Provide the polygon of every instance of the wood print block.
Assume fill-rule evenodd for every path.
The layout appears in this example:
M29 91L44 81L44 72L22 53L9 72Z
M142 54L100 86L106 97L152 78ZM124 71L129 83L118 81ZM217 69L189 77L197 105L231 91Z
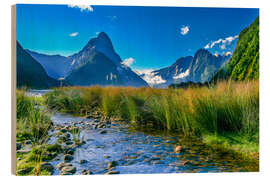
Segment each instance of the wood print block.
M12 105L13 109L12 120L12 172L17 175L72 175L180 173L245 172L259 172L259 9L251 8L208 8L172 7L61 5L17 4L12 7Z

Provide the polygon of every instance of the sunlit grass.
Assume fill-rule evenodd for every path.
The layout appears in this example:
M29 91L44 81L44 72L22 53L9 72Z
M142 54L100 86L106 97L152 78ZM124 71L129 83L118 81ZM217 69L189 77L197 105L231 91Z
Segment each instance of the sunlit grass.
M45 102L49 108L64 112L72 113L82 115L93 112L98 111L104 116L110 118L118 117L122 120L135 125L139 127L161 129L178 132L186 136L196 135L200 136L208 134L216 136L228 133L242 134L243 137L248 137L254 142L258 144L259 120L259 81L239 82L226 81L205 87L193 87L182 89L161 89L143 88L121 87L68 87L58 88L46 95Z

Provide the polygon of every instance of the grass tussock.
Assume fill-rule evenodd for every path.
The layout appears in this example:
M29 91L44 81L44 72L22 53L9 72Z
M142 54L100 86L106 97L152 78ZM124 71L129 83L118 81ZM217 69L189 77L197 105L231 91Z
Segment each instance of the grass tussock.
M37 143L45 137L47 136L47 133L50 126L52 122L51 122L50 118L47 114L41 107L42 99L39 97L32 97L26 96L22 90L17 90L16 94L17 98L17 121L16 125L17 132L16 130L17 141L31 140L32 142Z
M76 114L84 116L93 112L98 111L105 117L112 118L118 118L122 120L133 124L137 126L152 129L162 129L181 133L186 136L210 134L212 137L222 135L225 133L234 134L240 134L247 139L258 144L259 124L259 81L240 82L224 81L212 86L204 87L193 87L182 89L162 89L122 87L66 87L54 89L54 91L46 95L45 102L49 108L63 112Z
M59 150L59 145L45 145L45 143L48 138L48 131L52 123L49 116L41 106L43 102L42 97L32 97L26 96L24 90L16 90L17 102L17 112L16 135L16 141L24 146L25 141L31 141L31 147L30 152L17 152L16 156L20 160L17 160L17 175L50 175L50 171L46 169L40 169L41 163L45 161L50 160L55 157ZM23 148L30 149L25 147Z

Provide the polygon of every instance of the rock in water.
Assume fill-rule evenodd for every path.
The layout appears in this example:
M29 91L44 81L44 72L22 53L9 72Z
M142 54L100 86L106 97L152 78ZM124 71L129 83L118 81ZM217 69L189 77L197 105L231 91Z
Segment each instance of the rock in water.
M62 163L57 164L56 168L60 170L64 167L71 166L73 165L70 163L60 162Z
M32 144L31 140L26 140L25 143L27 145L31 145Z
M61 175L71 175L75 173L76 171L76 167L72 166L66 166L64 167L63 167L61 171Z
M99 133L101 134L106 134L107 132L108 131L104 130Z
M190 163L189 160L185 160L187 161L184 161L182 165L185 166L185 165Z
M109 162L108 165L108 169L110 169L118 165L119 164L115 161L111 161L113 162Z
M22 147L22 143L18 142L16 142L16 150L20 150Z
M82 175L90 175L94 173L89 170L84 169L83 171L82 169Z
M64 161L67 162L71 162L69 161L73 160L73 156L69 154L65 154L67 155L64 155Z
M120 174L120 172L118 171L110 171L105 174L107 175L116 174Z
M85 159L81 160L80 159L80 164L83 164L87 163L87 160L83 160Z
M54 169L53 165L47 162L42 162L44 163L41 163L40 169L43 170L49 170L47 171L52 172Z
M181 146L177 146L174 150L175 153L180 153L182 148Z

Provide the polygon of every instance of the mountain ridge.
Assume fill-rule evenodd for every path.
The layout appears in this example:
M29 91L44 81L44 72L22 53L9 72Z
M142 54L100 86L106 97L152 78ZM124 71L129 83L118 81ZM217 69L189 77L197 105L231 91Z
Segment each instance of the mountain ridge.
M95 78L99 78L99 76L103 76L99 84L106 85L131 86L140 87L144 86L145 87L149 85L129 67L123 65L120 57L114 50L112 42L109 37L105 32L101 32L98 37L90 39L88 43L84 46L82 50L72 56L68 56L72 59L72 71L70 75L65 79L72 84L80 85L96 85L96 83L93 84ZM80 72L80 68L83 73L85 75L79 78L77 74ZM99 71L95 71L90 65L98 67ZM101 65L97 60L104 62L104 69ZM89 74L86 73L85 66L88 66ZM108 64L112 64L107 60L109 60L114 64L109 67L108 68ZM90 71L97 72L94 74ZM81 82L81 84L75 82Z
M161 88L167 88L169 85L174 84L187 82L202 83L210 81L210 80L218 70L218 69L224 65L230 57L230 55L225 53L224 55L214 55L206 49L201 48L196 51L195 55L191 56L182 57L178 59L171 65L167 67L152 71L147 74L141 74L141 77L150 83L151 86Z
M16 59L17 73L17 88L26 87L40 89L44 89L52 87L59 86L59 82L56 80L48 76L45 70L39 62L37 61L25 50L23 48L17 40L16 45L17 52L16 55L17 61Z

